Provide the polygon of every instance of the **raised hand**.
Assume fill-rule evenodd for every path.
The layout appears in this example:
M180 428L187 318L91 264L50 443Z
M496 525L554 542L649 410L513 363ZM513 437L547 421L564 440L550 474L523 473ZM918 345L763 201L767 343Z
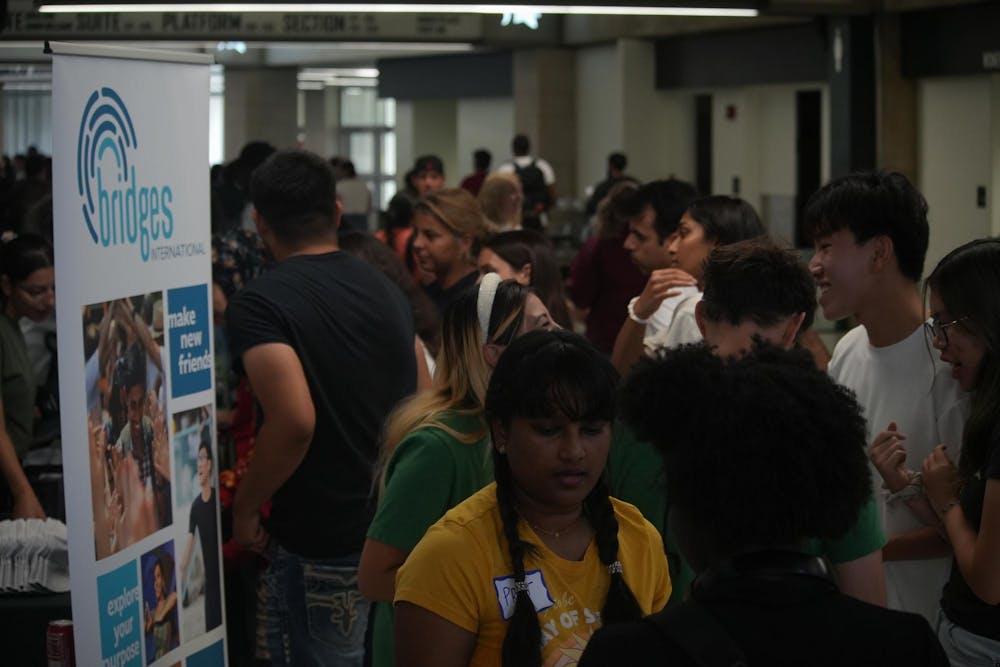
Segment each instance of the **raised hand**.
M648 319L655 313L665 299L681 294L677 288L697 285L697 280L692 276L683 270L674 268L667 268L653 271L650 276L642 292L633 306L633 310L636 316L642 319Z
M911 481L912 473L905 468L906 452L903 442L907 436L898 432L896 422L890 422L886 429L876 436L869 448L869 457L883 479L890 492L895 493L906 487Z
M961 479L957 467L947 454L945 445L939 444L923 462L923 485L925 494L936 512L941 515L952 505L957 502L961 485Z

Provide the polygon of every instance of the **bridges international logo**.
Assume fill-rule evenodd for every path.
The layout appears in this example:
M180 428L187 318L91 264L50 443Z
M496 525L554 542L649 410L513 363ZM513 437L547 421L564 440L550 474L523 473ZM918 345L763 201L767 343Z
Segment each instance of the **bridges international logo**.
M83 216L93 242L106 247L123 245L138 246L143 261L149 261L152 243L171 238L174 230L173 193L169 185L151 185L139 182L136 167L139 148L138 137L130 114L120 95L110 87L103 87L91 93L82 115L78 140L77 165L77 181Z

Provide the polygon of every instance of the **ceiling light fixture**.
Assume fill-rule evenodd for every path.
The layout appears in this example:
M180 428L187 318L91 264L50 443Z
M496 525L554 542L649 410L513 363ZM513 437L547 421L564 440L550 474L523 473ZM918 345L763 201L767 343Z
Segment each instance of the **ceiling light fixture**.
M708 17L756 17L759 13L756 8L719 6L715 7L638 5L633 6L597 5L526 4L522 5L484 4L443 4L427 3L399 4L273 3L182 3L90 4L50 3L43 0L39 5L39 13L158 13L167 12L312 13L432 13L463 14L516 14L531 13L577 15L673 16Z

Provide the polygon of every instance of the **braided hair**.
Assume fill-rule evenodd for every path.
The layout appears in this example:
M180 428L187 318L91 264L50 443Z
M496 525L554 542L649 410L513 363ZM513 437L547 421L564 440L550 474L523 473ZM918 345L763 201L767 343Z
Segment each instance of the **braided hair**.
M614 417L618 377L607 358L579 335L562 330L530 332L514 341L502 355L494 371L486 395L485 410L488 423L508 425L515 418L538 418L560 413L572 421L611 421ZM533 667L541 664L541 627L527 588L524 558L536 553L535 545L523 539L518 529L518 514L514 488L515 482L506 456L494 448L493 455L498 508L513 568L515 603L502 649L502 666ZM637 620L643 616L639 605L624 579L618 559L618 525L608 493L604 475L583 501L584 513L594 530L600 560L607 566L611 579L601 616L605 624Z

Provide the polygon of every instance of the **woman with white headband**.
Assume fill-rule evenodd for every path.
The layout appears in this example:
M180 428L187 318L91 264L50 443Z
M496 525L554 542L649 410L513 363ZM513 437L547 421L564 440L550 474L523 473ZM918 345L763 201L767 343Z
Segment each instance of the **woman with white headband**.
M484 276L477 288L465 291L444 315L441 346L432 388L404 401L388 418L380 456L381 482L380 503L366 540L359 567L359 588L366 597L376 601L372 666L392 665L393 601L396 572L428 528L451 508L494 480L489 454L489 435L483 413L486 390L492 370L504 349L517 337L529 331L556 327L543 303L529 288L491 273Z

